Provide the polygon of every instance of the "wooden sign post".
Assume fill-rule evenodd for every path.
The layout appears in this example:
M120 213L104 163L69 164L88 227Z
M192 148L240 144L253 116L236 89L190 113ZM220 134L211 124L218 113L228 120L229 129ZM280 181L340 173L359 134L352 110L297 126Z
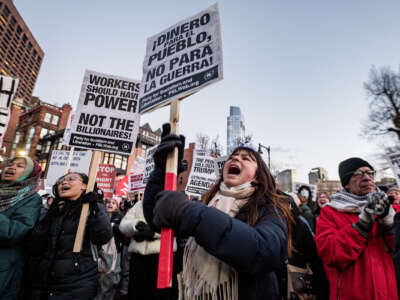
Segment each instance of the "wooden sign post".
M143 64L143 73L140 88L140 95L139 112L142 114L170 104L170 113L171 133L178 134L179 110L179 101L188 96L213 83L223 79L221 31L218 5L215 4L191 17L187 18L152 36L147 39L146 54ZM157 288L167 288L171 286L172 280L173 231L162 229ZM176 190L177 182L178 149L175 149L168 157L166 166L165 185L165 190Z
M73 250L74 253L79 253L81 250L85 231L86 223L89 211L89 203L83 203L79 223L75 239ZM89 181L87 186L86 193L93 191L95 183L97 173L100 162L101 156L101 151L94 151L94 153L89 174Z
M173 247L174 233L172 229L167 229L163 228L161 232L161 244L160 249L158 271L157 288L160 289L172 287L173 252ZM178 155L178 148L175 148L173 152L169 153L167 158L164 190L176 191L177 187L177 177ZM171 133L178 134L179 130L179 114L180 100L174 100L170 106L170 117Z

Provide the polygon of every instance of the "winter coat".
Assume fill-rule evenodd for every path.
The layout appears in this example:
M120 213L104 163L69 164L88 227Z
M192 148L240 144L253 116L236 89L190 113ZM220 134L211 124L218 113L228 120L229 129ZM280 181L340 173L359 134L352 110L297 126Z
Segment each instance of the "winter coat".
M315 239L318 252L323 262L330 287L330 299L353 300L370 300L374 299L379 300L387 300L397 299L397 291L394 266L390 249L393 249L393 234L387 232L384 237L378 227L378 222L375 222L374 226L367 239L362 236L351 224L358 222L358 213L352 213L340 212L329 206L325 206L322 210L317 225L317 230Z
M302 213L301 215L306 219L313 233L315 233L315 221L314 216L310 207L306 204L303 204L299 207Z
M112 234L109 217L103 204L97 203L98 209L97 213L91 212L87 220L84 239L81 252L76 254L72 252L73 247L78 226L80 213L71 215L63 213L50 222L47 221L46 217L37 224L32 234L30 245L30 252L35 256L31 261L30 265L32 286L32 300L39 300L41 294L47 295L49 300L91 300L96 296L97 290L97 285L98 263L93 258L91 247L99 246L108 242L111 238ZM71 206L78 205L82 207L79 199L70 203ZM81 208L77 210L80 212Z
M393 259L395 268L397 285L397 289L399 296L399 300L400 298L400 213L396 213L394 220L393 230L394 232L394 246Z
M204 248L207 252L223 261L235 269L238 273L238 291L240 300L273 299L279 299L279 290L276 272L280 270L287 254L287 232L286 223L282 217L277 216L276 212L272 206L264 200L259 209L260 219L254 227L248 225L241 220L244 216L240 214L235 219L215 208L196 202L187 208L184 212L180 222L178 236L192 235L198 244Z
M4 300L15 299L20 289L20 285L22 277L24 264L26 258L25 247L25 238L30 230L33 228L39 216L42 203L41 197L35 193L18 202L13 206L6 210L0 213L0 299Z
M305 269L308 263L313 273L313 287L317 296L317 299L329 299L329 286L323 267L322 261L318 255L316 247L310 227L305 219L301 220L301 217L295 218L296 223L292 227L292 236L293 248L291 256L288 260L289 264Z
M119 229L124 235L128 237L132 237L136 231L136 225L139 221L146 222L143 213L143 201L138 201L127 213L123 218L120 224ZM155 233L153 241L148 241L146 240L139 242L136 241L132 238L128 248L128 253L137 253L142 255L146 255L159 253L160 249L160 240L161 236L159 233ZM176 251L177 247L175 239L174 241L174 246L173 250Z

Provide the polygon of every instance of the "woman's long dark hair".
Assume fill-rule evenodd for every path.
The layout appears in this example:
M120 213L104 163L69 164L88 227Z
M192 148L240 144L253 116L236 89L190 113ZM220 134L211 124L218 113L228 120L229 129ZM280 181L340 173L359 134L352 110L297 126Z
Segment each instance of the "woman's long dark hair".
M256 224L263 216L259 214L259 207L266 201L272 205L276 213L280 218L284 218L286 220L288 231L288 253L290 253L292 246L291 239L292 241L291 234L292 230L291 225L293 221L289 206L284 196L279 195L277 189L274 179L265 163L259 153L250 148L241 146L236 148L232 153L228 159L235 155L240 151L244 151L257 162L256 178L257 182L255 191L244 206L239 211L238 215L244 213L248 216L246 222L249 226L255 226ZM201 199L203 203L207 205L212 199L218 191L220 185L223 181L223 174L217 181L205 194L204 193Z

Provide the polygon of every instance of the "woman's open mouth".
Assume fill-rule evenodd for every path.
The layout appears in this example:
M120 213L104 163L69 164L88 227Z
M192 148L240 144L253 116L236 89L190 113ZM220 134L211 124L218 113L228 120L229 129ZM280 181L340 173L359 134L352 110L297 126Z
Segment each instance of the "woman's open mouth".
M239 175L241 171L239 166L235 165L230 165L228 170L228 174L235 175Z
M4 172L4 176L14 176L15 172L14 171L10 171L8 170Z
M69 188L71 187L66 186L64 188L63 186L60 190L61 193L65 192L71 189Z

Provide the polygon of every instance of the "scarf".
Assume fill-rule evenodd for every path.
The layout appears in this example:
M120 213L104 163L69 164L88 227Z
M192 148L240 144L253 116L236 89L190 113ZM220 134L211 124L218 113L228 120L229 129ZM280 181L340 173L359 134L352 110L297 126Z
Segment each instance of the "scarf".
M35 162L29 159L23 158L27 161L27 165L30 171L30 173L26 176L26 169L24 172L16 181L12 182L0 182L0 213L7 210L24 199L36 193L38 186L41 170L40 166ZM33 162L31 167L31 165L29 161ZM23 177L23 180L19 180Z
M207 252L204 248L197 244L194 238L190 237L184 250L183 267L183 287L184 299L189 300L200 300L204 299L213 300L238 300L238 277L237 273L233 268ZM246 203L248 199L255 191L255 187L249 182L236 187L229 188L222 182L220 185L219 190L209 203L208 206L216 208L224 212L234 219L242 206Z
M343 189L336 193L331 196L331 202L325 205L330 206L335 209L342 212L355 213L360 213L369 202L370 193L363 196L359 196L354 194L348 193L345 189ZM377 186L376 192L383 193Z

